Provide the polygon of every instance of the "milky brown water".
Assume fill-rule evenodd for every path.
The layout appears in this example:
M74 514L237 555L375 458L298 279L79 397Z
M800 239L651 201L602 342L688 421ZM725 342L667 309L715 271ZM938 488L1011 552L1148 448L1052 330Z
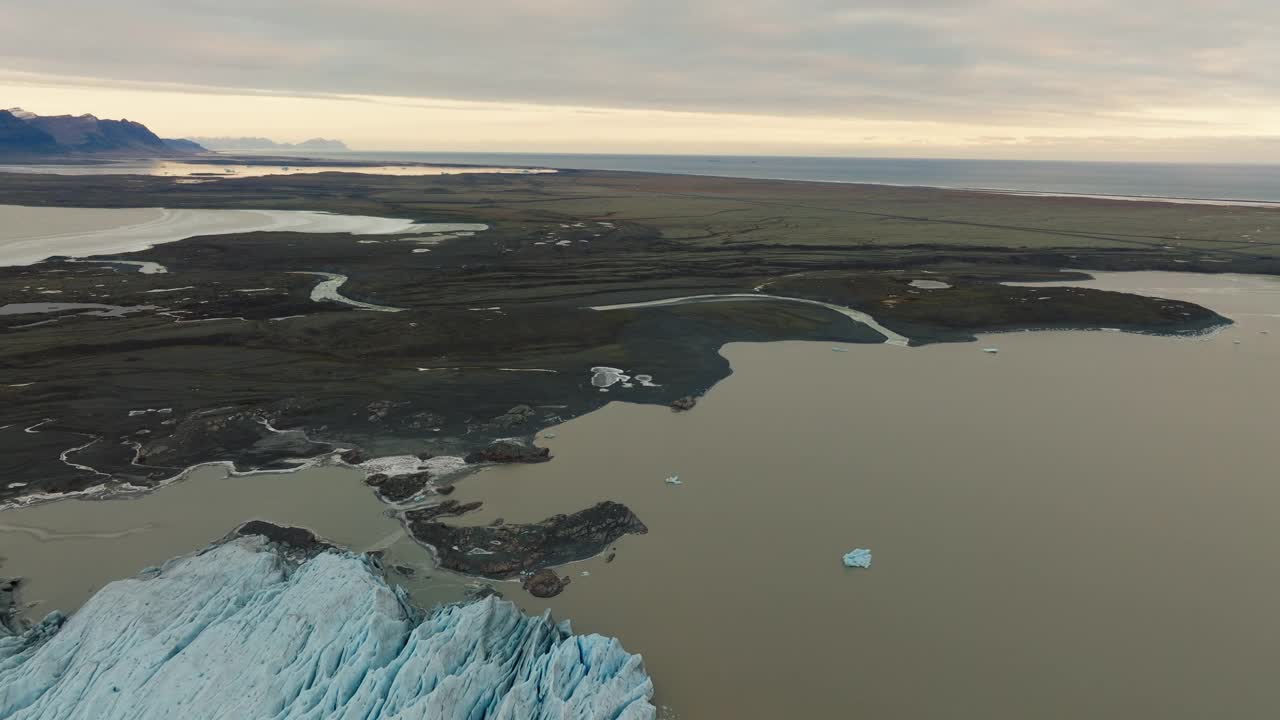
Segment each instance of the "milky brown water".
M262 519L281 524L307 527L335 543L360 551L383 550L388 565L401 563L429 573L432 568L429 553L405 536L398 521L385 515L386 508L361 481L361 472L339 467L316 467L301 472L231 476L220 466L194 469L189 478L148 494L107 500L67 500L0 512L0 576L23 576L22 599L39 602L26 615L35 620L52 610L74 611L85 599L108 582L133 575L145 568L204 547L251 519ZM436 586L423 590L423 601L455 600L463 589L460 578L435 575Z
M549 607L580 631L612 634L645 657L662 702L679 718L1271 718L1280 704L1275 678L1280 640L1280 488L1276 473L1277 369L1280 365L1280 281L1262 278L1141 273L1103 276L1091 286L1143 291L1203 303L1239 322L1209 339L1173 339L1105 332L1021 333L983 336L981 342L913 348L795 343L726 346L735 374L711 390L690 413L618 403L553 429L551 464L491 469L460 481L454 498L487 503L468 523L532 521L611 498L631 506L651 530L619 541L614 563L600 558L562 568L574 579L564 594L549 601L533 599L508 582L500 588L529 612ZM0 525L27 528L0 533L1 574L33 575L29 596L59 597L55 589L88 572L61 597L71 606L99 584L195 548L251 516L304 525L358 549L387 546L408 563L422 558L351 473L330 468L251 478L197 478L132 501L60 503L0 513ZM457 579L434 571L414 586L424 604ZM846 570L839 557L856 546L874 551L870 570ZM101 535L42 541L31 528ZM138 507L112 524L98 519L131 504ZM113 539L113 528L145 530ZM677 488L663 481L675 473L685 482Z
M1277 653L1280 646L1280 484L1276 436L1280 409L1280 283L1267 278L1109 275L1095 287L1162 287L1161 294L1202 302L1236 318L1240 324L1209 339L1173 339L1105 332L1022 333L987 336L979 343L910 348L854 345L847 354L813 342L728 346L735 375L715 387L691 413L616 404L552 430L553 463L492 470L459 484L458 499L487 501L478 523L495 516L525 522L611 498L628 504L649 525L649 535L623 539L613 564L598 560L570 567L573 585L551 602L523 599L528 610L550 607L580 630L612 634L645 657L662 701L683 718L1265 718L1280 708ZM839 557L856 546L873 549L871 570L846 570ZM663 483L679 473L682 487Z

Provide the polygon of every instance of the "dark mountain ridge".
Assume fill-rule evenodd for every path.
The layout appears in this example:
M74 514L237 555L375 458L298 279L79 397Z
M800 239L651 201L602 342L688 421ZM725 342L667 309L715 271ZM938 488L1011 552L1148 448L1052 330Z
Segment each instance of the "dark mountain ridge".
M0 154L7 156L40 156L94 154L99 155L144 156L148 157L192 154L203 152L204 148L188 141L170 141L161 138L141 123L125 119L117 120L101 119L89 114L79 115L42 116L16 108L0 111Z

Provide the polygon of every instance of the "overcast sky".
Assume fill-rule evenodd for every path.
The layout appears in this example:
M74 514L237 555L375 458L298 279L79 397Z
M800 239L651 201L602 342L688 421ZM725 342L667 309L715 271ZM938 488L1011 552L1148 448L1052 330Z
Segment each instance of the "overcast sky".
M18 105L40 113L83 112L140 119L166 135L269 135L286 140L332 135L363 149L394 149L847 154L996 157L1061 157L1280 161L1280 3L1273 0L1130 0L1124 3L1089 0L634 0L114 0L0 0L0 106Z

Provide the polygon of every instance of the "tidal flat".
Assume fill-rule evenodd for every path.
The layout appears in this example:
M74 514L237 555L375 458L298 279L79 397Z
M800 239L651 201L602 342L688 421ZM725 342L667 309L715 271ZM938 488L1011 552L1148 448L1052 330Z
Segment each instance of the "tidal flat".
M198 226L172 234L148 249L0 268L0 308L59 302L57 313L0 315L0 464L11 479L0 491L0 505L44 494L154 485L194 464L225 460L246 471L353 446L375 455L467 454L500 437L519 437L618 400L662 405L702 394L731 371L718 349L726 342L802 341L912 344L971 341L980 332L1036 328L1111 328L1176 335L1201 333L1229 322L1201 305L1087 288L1025 288L1006 282L1084 279L1079 270L1148 269L1266 273L1279 271L1276 210L993 195L968 192L596 172L566 172L544 175L473 174L424 177L306 175L233 179L192 185L157 176L0 175L0 196L30 213L128 215L120 238L132 244L153 213L270 217L297 213L329 223L306 231L251 223L225 235ZM598 389L589 382L596 366L654 379ZM123 317L98 317L79 305L151 306ZM100 230L75 225L39 245ZM392 234L362 235L368 228L340 224L352 216ZM172 407L170 417L130 416L134 409ZM709 295L724 301L672 304L682 298ZM286 443L266 425L294 431ZM57 218L35 234L56 231Z

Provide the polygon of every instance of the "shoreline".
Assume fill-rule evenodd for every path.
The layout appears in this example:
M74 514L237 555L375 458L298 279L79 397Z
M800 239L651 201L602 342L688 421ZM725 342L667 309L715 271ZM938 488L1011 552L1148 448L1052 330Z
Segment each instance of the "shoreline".
M430 162L389 157L384 161L322 157L310 155L260 155L239 150L236 154L165 158L98 158L91 162L72 161L24 162L7 163L0 158L0 173L26 174L26 170L14 170L19 167L73 167L80 165L94 168L145 162L173 162L216 167L232 165L350 168L354 174L378 174L360 173L360 169L396 168L443 168L478 174L556 174L613 173L771 182L844 185L878 188L896 188L1040 198L1057 198L1163 204L1280 209L1280 201L1255 198L1226 198L1136 193L1112 193L1078 190L1035 190L1010 187L957 184L938 184L868 180L720 174L715 172L684 172L632 169L581 168L564 166L510 164L502 167L479 163ZM237 178L210 174L209 178L198 174L193 177L202 181ZM1126 163L1091 162L1100 166L1142 164ZM276 177L299 173L278 173L251 177ZM1243 167L1274 167L1270 165L1239 164ZM153 175L150 173L122 172L121 175ZM824 159L786 156L775 156L787 159ZM992 161L1034 163L1039 161ZM906 160L935 160L926 158L912 158ZM863 158L840 158L855 161ZM527 153L511 153L519 157ZM109 173L86 173L92 175Z
M341 458L344 453L360 451L343 443L313 439L305 427L280 430L264 419L261 423L270 432L278 434L298 433L309 443L328 445L329 449L308 457L281 458L273 462L292 463L292 467L237 470L237 460L213 460L196 462L151 485L136 485L88 466L76 464L67 459L70 454L94 445L103 439L93 435L87 442L62 451L60 458L66 464L91 471L99 476L108 478L107 482L67 493L35 493L0 502L0 512L55 502L66 499L99 500L127 499L147 494L187 479L192 473L204 468L221 467L233 478L267 474L290 474L317 467L341 467L362 473L365 478L382 473L392 478L423 472L424 466L431 475L424 487L427 497L396 502L382 497L375 487L368 487L371 494L403 519L404 511L419 508L443 497L430 491L436 481L448 480L449 485L477 472L505 464L501 462L465 463L461 456L436 456L423 460L413 455L396 454L375 456L352 463ZM1110 332L1168 338L1208 340L1234 326L1236 320L1215 313L1223 322L1212 322L1205 327L1163 331L1158 329L1133 327L1063 326L1027 326L985 330L962 342L978 344L986 337L1017 333ZM839 312L834 305L799 298L746 294L739 296L696 296L613 306L598 306L587 309L599 312L642 306L655 307L703 302L722 302L735 299L772 300L818 305ZM488 443L511 442L532 448L538 447L535 443L551 427L586 416L601 409L594 408L583 413L534 426L529 432L508 437L497 437ZM1088 273L1094 277L1084 281L1046 281L1026 284L1035 287L1078 287L1099 281L1098 272L1062 269L1066 272ZM881 344L918 350L931 344L907 345L887 337ZM28 433L37 432L40 426L58 422L56 418L47 418L23 430ZM1107 272L1109 278L1151 271ZM724 360L723 347L738 341L727 341L714 350L717 356ZM721 382L716 381L698 391L704 395ZM446 468L443 472L429 465L433 459ZM864 322L851 315L846 315L856 323ZM1245 276L1259 278L1273 277L1264 275Z

